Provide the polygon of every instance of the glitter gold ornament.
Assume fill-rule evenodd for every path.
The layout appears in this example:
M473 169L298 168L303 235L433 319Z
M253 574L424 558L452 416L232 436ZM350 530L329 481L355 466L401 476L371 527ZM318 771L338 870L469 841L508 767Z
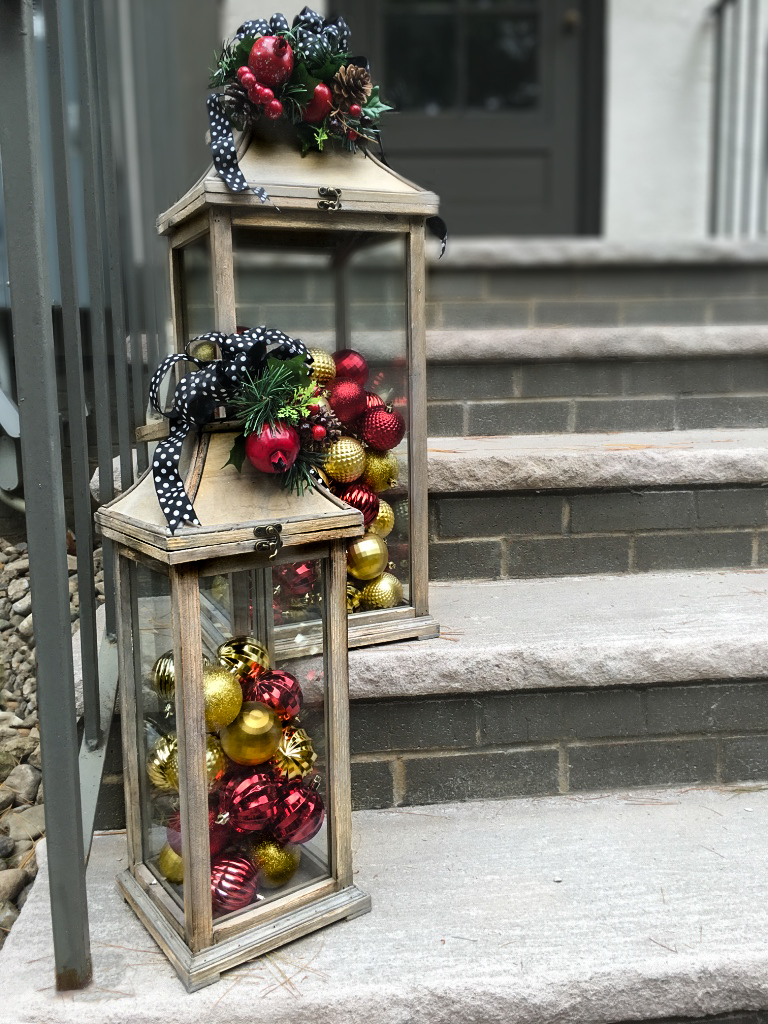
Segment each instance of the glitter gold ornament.
M387 565L389 558L387 546L384 540L376 534L367 533L362 537L356 538L349 543L347 550L347 567L350 574L358 579L365 580L371 580L380 575Z
M346 596L347 610L348 614L352 614L360 608L361 599L360 596L360 592L353 584L348 582L346 586Z
M240 712L243 700L242 689L237 677L221 665L212 665L203 669L203 684L206 728L211 732L216 731L232 722Z
M399 468L397 458L392 452L380 452L371 450L367 453L361 479L362 482L367 484L374 492L379 493L397 485Z
M282 736L280 720L273 710L258 702L246 702L237 718L229 725L223 728L220 735L221 745L228 758L241 765L253 765L260 764L272 758L276 752Z
M281 775L285 779L301 778L311 770L317 758L310 737L303 728L287 725L283 730L281 739L274 760Z
M283 845L271 839L262 839L252 843L249 852L250 859L258 870L261 884L266 887L276 888L285 884L292 878L299 866L301 858L301 853L298 847L290 845Z
M190 344L189 349L189 353L193 358L202 362L209 362L218 359L218 349L216 344L209 340L202 340L202 339Z
M223 779L227 769L227 762L221 745L217 737L209 734L206 738L206 770L209 792L215 790ZM165 776L169 789L179 792L180 781L178 751L177 745L168 759L165 771Z
M361 604L367 609L381 609L394 607L403 602L403 588L401 582L392 573L384 572L379 576L367 583L360 593Z
M350 437L341 437L330 445L324 465L325 472L336 481L344 483L356 480L362 474L366 461L365 450L360 442Z
M336 365L332 354L322 349L310 349L309 352L313 359L313 363L311 369L311 376L319 385L324 386L335 379L336 375Z
M383 538L387 537L394 527L395 518L393 509L385 500L379 499L379 510L375 519L368 528L368 532L373 533Z
M176 765L174 778L177 778L177 742L176 735L162 737L148 754L147 759L147 773L151 783L161 791L170 792L177 790L178 786L171 781L168 776L169 764Z
M259 674L269 671L271 667L268 651L256 638L248 636L236 636L221 644L217 650L217 657L221 665L237 675L254 674Z
M183 865L181 856L172 849L170 845L166 843L159 852L156 861L157 867L161 874L170 882L178 884L183 883Z

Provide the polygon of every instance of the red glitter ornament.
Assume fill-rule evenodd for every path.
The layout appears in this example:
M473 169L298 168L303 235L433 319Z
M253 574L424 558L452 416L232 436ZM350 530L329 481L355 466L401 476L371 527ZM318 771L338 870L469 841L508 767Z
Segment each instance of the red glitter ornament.
M329 395L329 402L333 411L341 423L350 423L362 415L366 408L366 399L365 392L361 385L351 380L341 380L334 384Z
M371 447L379 451L387 451L397 446L405 435L406 428L404 419L398 412L381 409L375 409L365 413L362 419L360 431L363 440Z
M279 585L293 596L304 596L311 592L317 583L317 568L315 562L300 562L298 563L289 563L273 569L273 585Z
M218 808L209 807L209 836L210 854L213 859L224 850L232 837L232 832L228 824L219 824L216 820ZM175 853L181 856L182 852L182 834L180 813L176 812L168 818L167 833L166 837L168 844Z
M380 500L377 494L365 484L354 482L341 491L340 498L363 513L363 520L366 528L370 526L379 514Z
M253 902L258 890L258 871L252 862L243 856L235 854L228 854L219 857L212 863L211 878L211 893L213 910L227 913L241 909Z
M287 721L299 714L302 704L302 691L297 678L290 673L282 670L276 670L255 678L246 678L243 682L244 701L257 701L272 709L282 721Z
M336 368L336 380L349 380L362 386L366 383L369 375L369 367L367 361L359 352L351 349L346 349L334 353L333 357Z
M297 779L279 785L276 817L271 829L273 835L280 843L303 843L315 836L323 824L325 813L323 799L317 791L304 785L301 780Z
M222 824L228 824L237 832L244 833L261 831L269 827L274 821L277 804L278 788L273 773L269 771L258 771L242 777L237 781L233 780L232 785L226 783L222 792L222 813L217 820Z

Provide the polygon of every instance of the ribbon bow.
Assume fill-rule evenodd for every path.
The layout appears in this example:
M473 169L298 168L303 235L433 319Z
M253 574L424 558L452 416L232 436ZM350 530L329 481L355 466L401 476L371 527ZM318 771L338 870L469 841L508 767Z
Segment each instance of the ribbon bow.
M313 360L303 343L291 338L280 330L261 326L238 334L226 335L220 332L210 332L195 340L211 341L219 346L223 358L206 363L186 353L170 355L163 360L151 380L149 395L152 408L170 420L170 433L168 438L157 445L153 457L152 470L157 497L172 535L182 523L200 526L193 507L185 489L178 470L183 442L193 426L201 427L212 419L216 408L230 399L247 376L259 376L269 358L289 359L301 354L309 365ZM167 413L160 407L159 394L160 386L171 367L182 360L193 363L198 369L185 375L175 389L172 409Z

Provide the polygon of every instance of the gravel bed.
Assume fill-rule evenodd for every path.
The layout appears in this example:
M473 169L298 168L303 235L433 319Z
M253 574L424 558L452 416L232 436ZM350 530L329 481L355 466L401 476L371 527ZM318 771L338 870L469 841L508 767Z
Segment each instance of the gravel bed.
M12 544L0 537L0 949L18 916L37 873L35 846L44 833L44 815L39 724L38 719L34 628L32 619L27 543ZM68 555L70 613L73 635L79 628L79 598L75 556ZM100 548L94 554L95 588L98 603L103 603L104 586L101 553Z

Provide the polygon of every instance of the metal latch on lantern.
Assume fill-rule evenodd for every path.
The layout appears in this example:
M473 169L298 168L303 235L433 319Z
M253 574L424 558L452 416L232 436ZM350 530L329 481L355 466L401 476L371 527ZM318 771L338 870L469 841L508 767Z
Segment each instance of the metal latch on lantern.
M322 186L318 188L318 194L322 197L318 202L318 209L332 211L341 209L342 205L340 199L342 193L340 189Z
M282 524L274 524L254 528L254 534L257 539L255 550L260 553L267 554L270 560L274 559L283 545L280 535L282 528Z

